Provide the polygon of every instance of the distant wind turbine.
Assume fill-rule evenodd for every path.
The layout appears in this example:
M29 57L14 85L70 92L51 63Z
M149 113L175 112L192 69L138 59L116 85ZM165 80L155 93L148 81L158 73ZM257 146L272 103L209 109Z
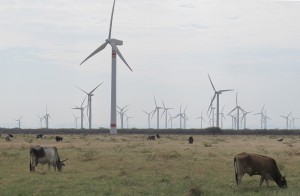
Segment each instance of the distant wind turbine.
M40 128L42 128L43 120L44 120L44 116L37 115L39 119L40 123Z
M144 110L142 111L147 114L148 126L149 130L151 128L150 125L151 114L155 111L147 112Z
M260 113L261 117L261 121L260 119L261 123L261 129L263 129L264 121L264 115L263 111L265 106L264 104L261 110L262 111L253 115L259 115Z
M91 91L89 93L78 87L77 88L84 92L87 95L88 99L87 112L88 118L89 128L91 131L92 127L92 96L94 96L93 92L100 86L103 82L98 85Z
M200 116L195 119L200 119L201 121L201 129L203 129L203 125L202 127L203 123L203 120L205 123L205 119L203 117L203 112L202 110L201 116Z
M128 109L125 110L125 108L129 106L130 105L128 105L124 106L123 108L121 108L118 106L116 107L118 107L120 111L117 112L120 114L121 126L122 130L124 127L123 126L123 122L124 116L127 110L128 112Z
M223 93L224 92L229 91L233 91L233 89L221 90L216 90L209 75L208 74L209 79L214 91L214 95L209 106L209 108L212 107L212 104L216 96L217 98L217 111L216 118L217 116L216 126L219 127L219 113L220 115L219 110L219 95Z
M264 124L264 128L266 131L267 127L267 121L270 120L272 120L267 116L266 107L265 109L265 113L263 117Z
M295 120L299 118L295 118L292 114L291 116L292 117L291 121L292 129L295 130Z
M50 114L47 112L47 105L46 108L46 114L44 116L46 127L47 130L49 127L49 118L51 118Z
M126 116L127 130L129 127L129 119L134 117L130 117L126 115Z
M19 118L14 120L18 122L18 128L21 129L21 121L22 117Z
M236 120L236 126L237 130L239 130L240 118L240 109L242 112L246 112L241 108L242 107L238 105L238 101L237 97L238 93L236 93L236 107L228 114L231 114L235 109L237 111Z
M157 129L159 129L159 110L162 109L163 109L163 108L157 105L155 97L154 96L155 105L155 109L153 113L151 119L153 117L156 112L157 116Z
M87 97L85 97L80 107L76 106L73 108L71 109L77 109L81 111L81 129L83 129L83 123L84 113L83 113L85 108L88 106L84 107L83 106L84 102L86 98Z
M108 39L106 39L104 43L86 58L80 65L82 64L91 57L93 56L104 49L107 45L108 44L110 44L112 48L112 67L111 86L111 114L110 133L113 134L117 134L117 130L116 113L116 55L118 55L121 59L132 72L131 68L128 64L122 55L117 46L118 45L123 45L123 41L111 38L112 25L114 9L115 5L115 0L114 1L111 15L109 32Z
M251 113L253 111L246 112L248 111L244 112L242 117L242 121L244 121L244 129L248 129L246 127L246 118L247 114Z
M281 114L281 117L286 119L286 129L289 129L289 116L293 113L291 112L286 116L282 116Z
M77 122L79 117L76 117L73 113L74 121L75 119L75 124L76 130L78 126L77 127L78 123Z
M168 109L169 110L174 108L166 108L166 107L163 100L162 99L163 107L162 109L164 110L161 116L163 116L164 112L165 114L165 129L167 129L167 119L168 115L167 117L168 113Z

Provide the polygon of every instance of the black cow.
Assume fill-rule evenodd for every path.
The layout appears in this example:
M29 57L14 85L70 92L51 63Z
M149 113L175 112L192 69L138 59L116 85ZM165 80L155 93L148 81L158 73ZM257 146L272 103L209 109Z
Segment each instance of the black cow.
M43 134L37 134L36 138L43 138Z
M189 136L189 144L193 144L194 140L195 139L191 136L190 138Z
M160 135L158 134L155 135L157 136L155 137L160 138Z
M155 135L152 135L147 137L149 138L147 139L151 140L155 140Z
M13 138L14 136L12 134L8 134L9 137Z
M58 142L63 140L63 137L57 136L56 135L55 140Z

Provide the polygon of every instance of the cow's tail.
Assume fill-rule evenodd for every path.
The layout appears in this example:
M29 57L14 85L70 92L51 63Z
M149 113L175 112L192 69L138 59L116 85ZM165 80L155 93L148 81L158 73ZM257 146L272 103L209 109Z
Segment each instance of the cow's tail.
M237 160L235 155L234 160L235 175L236 183L239 184L238 175L238 165Z

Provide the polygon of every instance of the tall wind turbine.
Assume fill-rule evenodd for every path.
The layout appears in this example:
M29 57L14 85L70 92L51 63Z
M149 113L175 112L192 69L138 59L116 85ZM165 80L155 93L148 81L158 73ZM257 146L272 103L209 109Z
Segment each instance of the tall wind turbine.
M237 110L236 121L236 126L237 130L239 130L240 118L240 109L242 112L246 112L238 105L238 102L237 97L238 93L236 93L236 107L228 114L230 114L235 110Z
M223 93L224 92L229 91L233 91L233 89L221 90L216 90L209 75L208 74L209 79L214 91L214 95L212 100L209 106L209 108L211 107L213 102L216 96L217 98L217 115L216 115L217 117L216 126L219 127L219 113L220 115L219 110L219 95Z
M123 122L124 116L126 112L126 110L127 112L129 108L125 110L124 109L130 105L128 105L124 106L123 108L121 108L118 106L116 107L118 107L120 111L117 112L120 114L121 126L122 130L124 127L123 126Z
M281 114L281 117L286 119L286 129L289 129L289 116L293 113L291 112L286 116L282 116Z
M159 110L162 109L163 109L163 108L157 105L155 97L154 96L155 105L155 109L152 115L152 118L156 112L157 116L157 129L159 129Z
M166 108L166 107L163 100L162 99L163 107L162 109L164 110L161 116L163 116L164 112L165 114L165 129L167 129L167 119L168 115L167 117L168 113L168 109L169 110L174 108Z
M100 86L103 82L98 85L91 91L89 93L78 87L78 89L79 89L85 93L88 97L88 103L87 107L89 108L87 108L88 118L89 128L91 131L92 127L92 96L94 96L93 92Z
M203 125L202 127L203 123L203 120L205 122L204 118L203 117L203 112L202 110L201 116L200 116L195 119L200 119L201 121L201 129L203 129Z
M81 129L83 129L83 123L84 113L83 113L85 108L88 106L84 107L83 106L84 102L86 98L87 97L85 97L80 107L76 106L73 108L71 109L77 109L81 111Z
M143 112L147 114L148 123L148 127L150 130L150 124L151 114L155 111L148 112L147 113L144 109Z
M116 53L131 71L132 71L131 67L128 64L122 55L117 46L118 45L123 45L123 41L111 38L112 25L114 9L115 5L115 0L114 1L111 15L109 32L108 39L106 39L104 43L86 58L80 65L82 64L91 57L93 56L104 49L107 45L108 44L110 44L112 48L112 67L111 86L111 117L110 130L110 134L117 134L116 112Z

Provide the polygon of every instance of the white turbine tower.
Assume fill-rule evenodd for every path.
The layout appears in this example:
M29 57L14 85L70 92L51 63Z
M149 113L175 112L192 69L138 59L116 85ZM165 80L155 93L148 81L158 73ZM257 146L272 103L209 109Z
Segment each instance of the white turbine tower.
M121 108L118 106L116 107L118 107L120 111L117 112L120 114L121 126L122 130L124 127L123 126L123 122L124 116L126 112L126 110L127 112L129 108L125 110L124 109L130 105L128 105L124 106L123 108Z
M281 117L286 119L286 129L289 129L289 116L293 113L291 112L286 116L281 116Z
M150 124L151 114L155 111L148 112L147 113L144 109L143 112L147 114L148 126L149 130L150 128Z
M88 99L87 112L88 118L89 128L91 131L92 127L92 96L94 96L93 92L100 86L103 82L98 85L91 91L89 93L78 87L77 88L84 92L87 95Z
M163 107L157 106L157 105L155 97L154 96L155 105L155 109L153 113L151 119L153 117L156 112L157 116L157 129L159 129L159 110L164 108L161 108Z
M112 67L111 86L111 114L110 133L113 134L117 134L116 112L116 54L118 55L131 71L133 71L132 70L122 55L117 46L118 45L123 45L123 41L111 38L112 25L114 9L115 4L115 0L114 1L111 15L109 32L108 39L106 39L105 43L104 43L86 58L81 64L82 64L91 57L93 56L102 50L108 45L106 44L110 44L112 48Z
M164 110L161 116L163 116L164 112L165 114L165 129L167 129L167 119L168 115L167 117L168 111L169 110L174 108L166 108L166 107L163 100L162 99L163 107L162 109Z
M88 106L84 107L83 106L84 102L86 98L87 97L85 97L80 107L76 106L73 108L71 109L77 109L81 111L81 129L83 129L83 123L84 113L83 113L85 108Z
M236 126L237 130L239 130L240 118L240 109L242 112L246 112L238 105L238 101L237 98L238 92L236 95L236 107L228 114L230 114L235 110L237 110L236 121Z
M205 119L203 117L203 112L202 110L201 116L200 116L195 119L200 119L201 121L201 129L203 129L203 125L202 127L203 123L203 120L205 123Z
M213 102L216 96L217 98L217 111L216 118L217 116L216 122L216 126L219 127L219 113L220 115L219 110L219 95L223 93L224 92L229 91L233 91L233 89L222 90L218 90L218 92L215 88L209 75L208 74L209 79L214 91L214 95L209 106L209 108L211 107Z

